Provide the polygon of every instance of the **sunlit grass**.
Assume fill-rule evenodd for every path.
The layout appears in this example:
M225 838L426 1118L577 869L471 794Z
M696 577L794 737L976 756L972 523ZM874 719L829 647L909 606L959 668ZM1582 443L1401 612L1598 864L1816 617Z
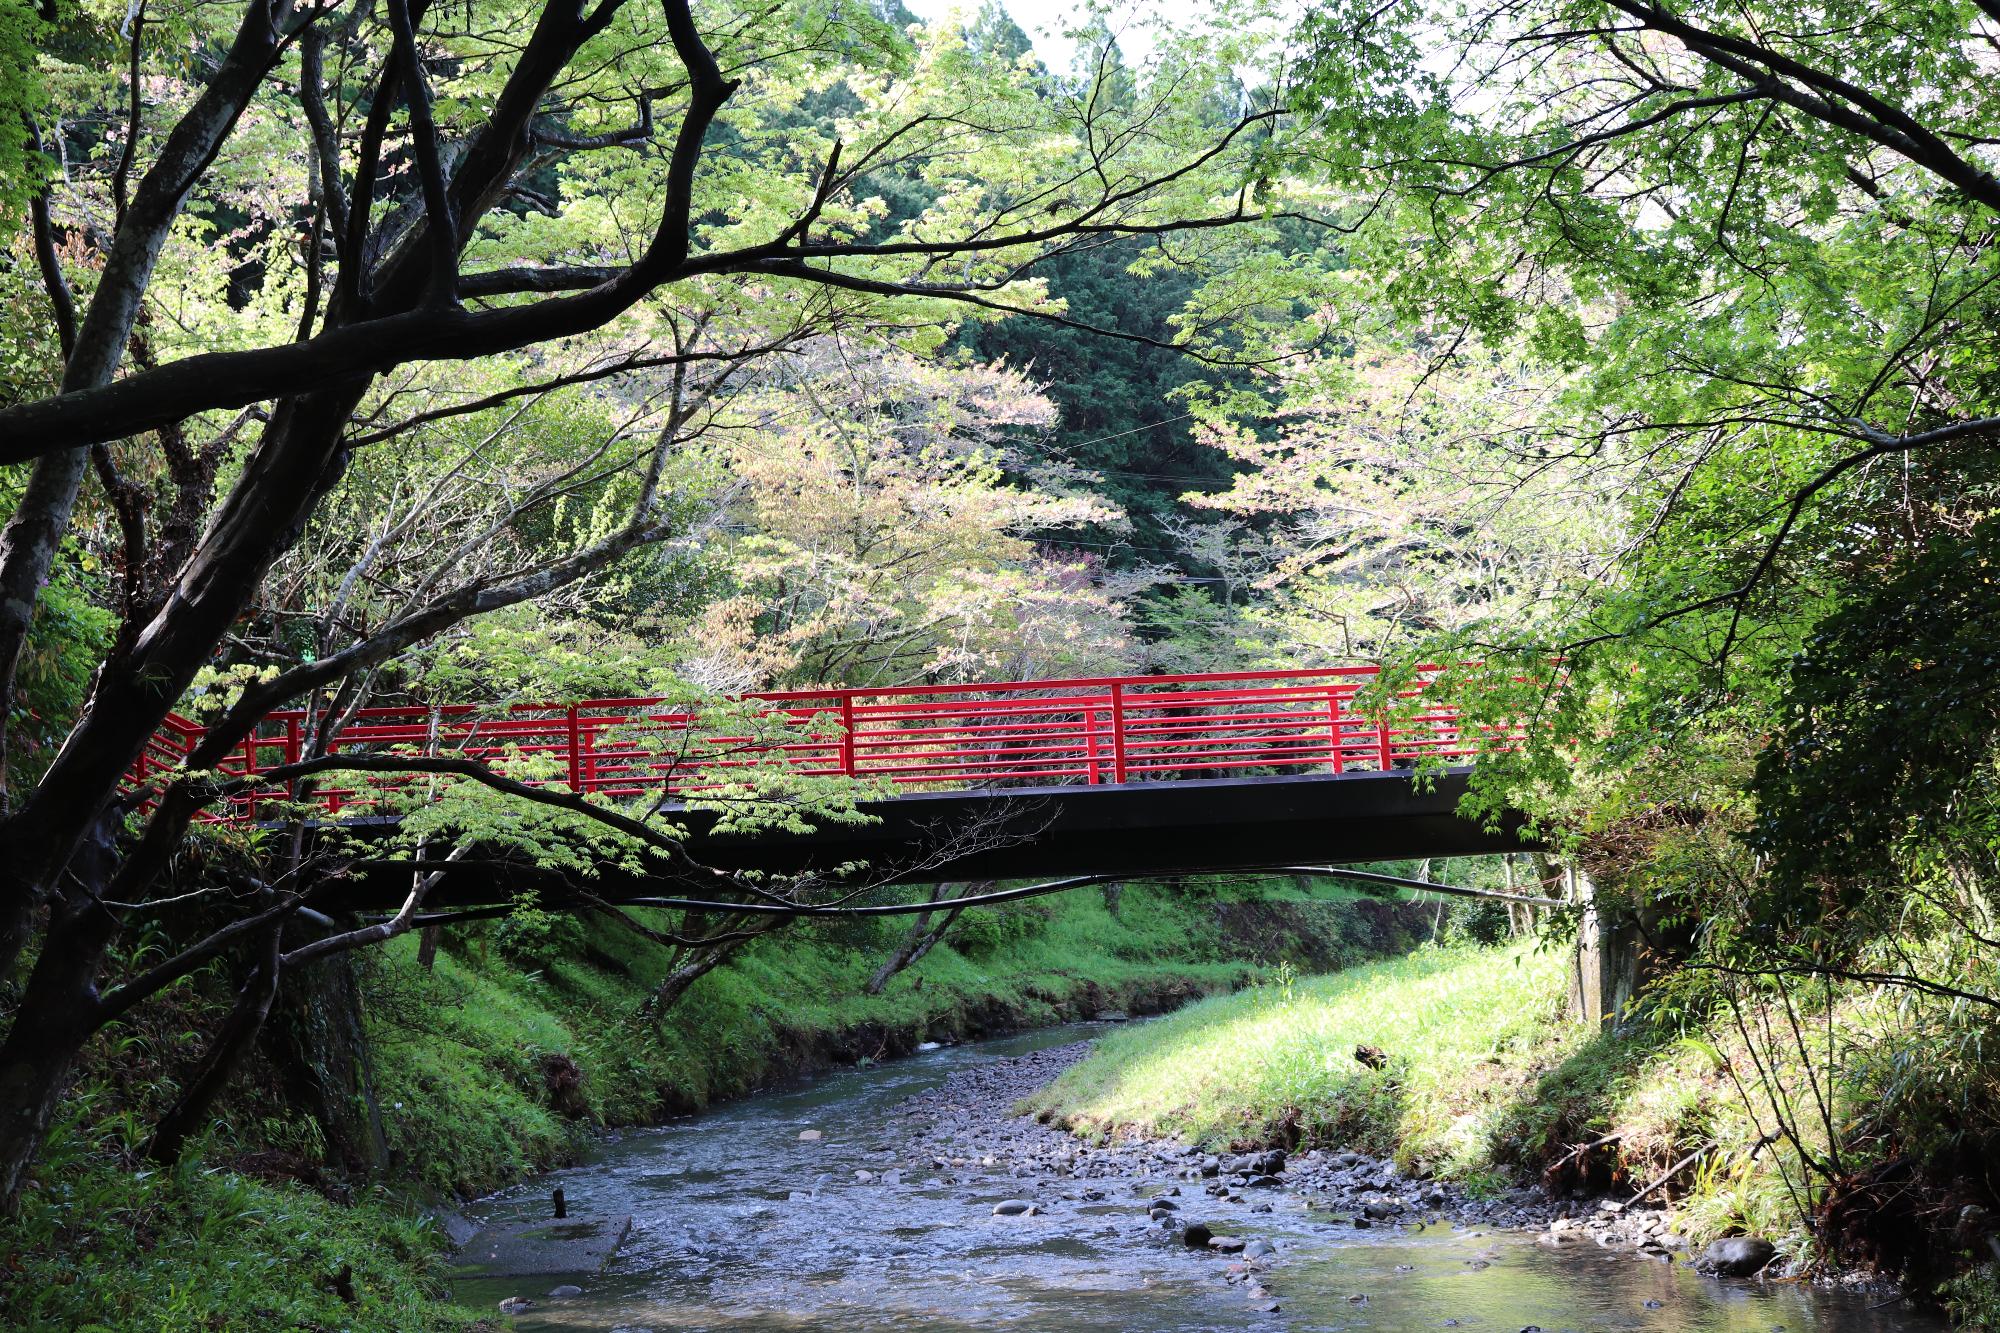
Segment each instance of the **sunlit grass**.
M1570 1037L1560 1018L1565 968L1556 952L1518 947L1431 949L1282 987L1268 985L1199 1003L1166 1018L1105 1038L1094 1058L1071 1070L1032 1100L1032 1108L1061 1116L1080 1129L1181 1135L1206 1144L1299 1140L1425 1158L1437 1167L1468 1169L1483 1162L1488 1117ZM1371 1070L1354 1057L1363 1044L1388 1056L1385 1069Z

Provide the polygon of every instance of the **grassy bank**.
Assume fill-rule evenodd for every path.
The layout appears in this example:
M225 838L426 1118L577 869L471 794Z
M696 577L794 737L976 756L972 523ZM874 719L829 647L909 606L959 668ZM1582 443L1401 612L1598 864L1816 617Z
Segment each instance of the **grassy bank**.
M1732 1006L1686 1007L1618 1034L1589 1032L1561 1018L1565 963L1557 953L1518 946L1433 949L1287 985L1262 984L1105 1037L1095 1054L1031 1099L1031 1110L1084 1134L1181 1135L1208 1145L1356 1147L1461 1182L1477 1193L1518 1180L1568 1191L1625 1195L1663 1179L1677 1229L1698 1242L1735 1233L1773 1238L1786 1262L1828 1257L1904 1275L1921 1291L1936 1290L1969 1326L1995 1327L1992 1270L1951 1229L1964 1201L1976 1197L1986 1160L1984 1141L1968 1130L1982 1085L1968 1074L1990 1029L1980 1014L1925 1008L1897 993L1838 988L1812 1005L1774 995ZM1354 1058L1364 1044L1388 1057L1379 1071Z
M400 1330L459 1327L468 1317L442 1301L442 1239L422 1211L570 1158L599 1126L652 1122L837 1062L894 1057L921 1043L1062 1020L1112 1008L1150 1010L1242 985L1280 966L1333 967L1412 946L1426 917L1404 906L1261 880L1197 892L1130 886L1115 907L1094 890L965 917L947 941L873 997L864 986L899 934L900 923L803 929L758 942L700 981L657 1021L640 1010L675 961L670 950L630 930L527 919L454 929L426 970L409 938L364 959L359 980L388 1171L348 1193L333 1185L317 1127L285 1109L266 1070L249 1070L190 1165L169 1175L136 1172L136 1151L157 1108L158 1070L179 1060L175 1016L98 1050L19 1219L0 1226L0 1327L32 1329L259 1329L289 1327Z
M364 985L389 1148L407 1173L438 1195L479 1193L569 1154L580 1132L598 1126L653 1122L831 1064L904 1055L920 1043L1053 1023L1111 1009L1157 1012L1203 994L1230 990L1279 962L1338 966L1411 945L1417 913L1336 890L1314 894L1248 881L1219 893L1192 894L1136 884L1125 891L1114 913L1094 890L966 916L946 942L873 996L863 989L903 927L896 923L807 927L759 942L701 980L661 1021L643 1015L642 1003L675 961L670 951L636 934L598 925L536 964L503 951L504 937L473 934L448 943L428 973L415 966L416 941L406 939L373 960Z
M1528 947L1431 949L1285 985L1268 985L1190 1006L1172 1016L1106 1037L1093 1058L1071 1070L1034 1099L1034 1109L1082 1131L1184 1136L1207 1144L1337 1144L1397 1157L1451 1175L1469 1177L1492 1166L1492 1145L1527 1085L1576 1039L1562 1017L1563 965L1557 955ZM1389 1063L1378 1071L1356 1060L1360 1046L1381 1051Z

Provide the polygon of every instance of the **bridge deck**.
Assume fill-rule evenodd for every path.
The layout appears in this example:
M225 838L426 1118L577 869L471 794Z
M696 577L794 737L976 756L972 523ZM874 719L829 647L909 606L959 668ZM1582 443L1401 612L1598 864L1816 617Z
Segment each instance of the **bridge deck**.
M1428 761L1466 763L1519 735L1514 728L1472 725L1451 704L1433 701L1446 672L1428 667L1385 699L1370 695L1381 669L1367 666L1288 671L1241 672L760 693L729 700L600 699L575 702L361 708L318 744L309 743L321 721L303 710L276 710L218 767L247 779L310 754L467 756L529 781L612 797L700 793L778 769L802 776L847 776L902 794L1005 784L1109 786L1189 779L1393 771ZM377 779L367 786L321 780L304 797L330 815L351 817L406 800L426 779ZM131 777L142 785L172 774L205 735L203 727L173 716L141 757ZM257 820L260 805L293 795L276 783L238 792L221 818Z
M1375 691L1379 668L1355 668L781 692L724 700L601 699L579 702L360 709L320 744L308 743L320 723L304 711L273 712L220 768L244 781L212 818L246 823L289 817L356 827L387 824L438 789L438 776L392 772L299 788L260 776L314 754L467 758L527 783L625 802L680 803L752 787L773 777L846 777L873 785L872 825L824 824L809 835L715 835L713 817L684 807L694 857L719 869L784 873L861 860L906 882L1050 875L1187 873L1313 862L1349 862L1474 854L1518 847L1511 832L1487 832L1454 813L1473 760L1518 739L1516 728L1473 725L1436 693L1442 670L1428 669L1394 692ZM131 776L141 788L172 779L205 733L177 717L155 739ZM1410 768L1456 764L1428 788L1411 782ZM453 871L450 898L481 891L468 871ZM956 838L964 853L942 862L934 849Z

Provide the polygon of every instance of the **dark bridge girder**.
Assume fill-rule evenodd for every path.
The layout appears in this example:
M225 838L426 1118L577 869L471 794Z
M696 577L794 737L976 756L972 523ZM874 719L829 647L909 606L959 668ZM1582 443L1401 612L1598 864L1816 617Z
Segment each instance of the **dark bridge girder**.
M689 848L693 856L719 869L794 872L860 859L881 867L894 866L947 832L975 829L980 846L940 867L928 867L895 877L901 883L1111 874L1154 875L1229 871L1307 862L1349 863L1489 854L1524 849L1516 821L1502 832L1490 832L1456 812L1470 776L1465 769L1440 774L1428 790L1418 790L1407 772L1218 779L1098 786L1019 787L908 795L867 807L879 824L825 826L807 838L698 836Z
M809 834L715 834L713 816L691 811L689 855L714 871L789 874L868 862L868 877L901 884L1100 875L1139 876L1222 872L1311 863L1340 864L1492 854L1529 849L1516 818L1491 831L1457 813L1470 771L1456 768L1418 786L1407 772L1215 779L1095 786L1006 787L905 795L864 806L876 823L823 825ZM451 870L429 901L460 906L506 899L533 880L475 863ZM606 901L701 891L704 882L683 872L640 873L606 866L589 888ZM408 891L409 871L364 872L341 896L354 906L391 907Z

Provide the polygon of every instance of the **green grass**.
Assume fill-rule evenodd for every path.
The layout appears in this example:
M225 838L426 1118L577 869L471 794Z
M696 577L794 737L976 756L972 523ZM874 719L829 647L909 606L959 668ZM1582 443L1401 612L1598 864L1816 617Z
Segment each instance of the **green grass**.
M445 1301L443 1240L434 1227L403 1207L377 1196L358 1206L341 1206L304 1189L255 1181L232 1172L192 1166L175 1173L133 1171L118 1148L71 1125L57 1135L40 1173L43 1184L23 1197L20 1214L0 1234L0 1327L38 1333L141 1329L170 1333L259 1333L273 1329L448 1330L471 1326L474 1317ZM335 1280L347 1269L353 1300L344 1299Z
M1491 1125L1567 1031L1560 1020L1563 963L1556 955L1527 947L1485 948L1432 948L1283 987L1266 986L1197 1004L1167 1018L1107 1037L1095 1055L1031 1099L1031 1108L1085 1130L1179 1135L1208 1144L1284 1141L1352 1146L1462 1172L1486 1163ZM1356 1047L1366 1044L1386 1053L1390 1063L1378 1072L1356 1061Z
M963 929L874 998L862 988L900 933L900 922L809 927L760 942L699 983L659 1022L640 1015L641 1002L673 962L667 949L601 920L551 938L546 958L522 961L498 925L450 932L430 971L418 966L410 937L358 960L376 1096L391 1157L389 1173L345 1206L276 1174L336 1175L318 1128L277 1101L268 1069L245 1071L187 1169L165 1175L137 1170L137 1151L200 1030L227 999L225 986L185 987L127 1037L96 1047L17 1219L0 1220L0 1329L216 1329L315 1328L387 1333L460 1327L471 1318L441 1299L440 1239L419 1206L488 1190L574 1156L597 1126L646 1122L707 1105L829 1061L893 1053L976 1029L1050 1022L1151 996L1197 994L1236 987L1291 957L1342 961L1409 944L1410 915L1339 891L1312 893L1264 880L1198 894L1132 885L1115 916L1095 891L1032 902L965 919ZM583 1071L580 1096L558 1106L545 1073L554 1056ZM344 1300L332 1279L351 1264L356 1300Z
M533 969L506 960L477 931L449 940L430 974L415 967L415 941L400 940L373 960L366 981L385 1128L398 1158L434 1195L480 1192L565 1157L592 1125L643 1123L749 1091L833 1055L893 1054L983 1027L1045 1024L1159 995L1227 991L1293 950L1357 960L1381 944L1379 904L1361 912L1346 891L1307 893L1265 883L1220 898L1132 886L1114 917L1096 892L1076 893L967 918L963 929L874 997L863 987L903 927L896 922L801 930L760 942L699 982L661 1022L639 1016L640 1002L671 965L667 951L631 932L595 923L576 954ZM548 1108L542 1061L559 1054L584 1074L581 1115L568 1122Z

